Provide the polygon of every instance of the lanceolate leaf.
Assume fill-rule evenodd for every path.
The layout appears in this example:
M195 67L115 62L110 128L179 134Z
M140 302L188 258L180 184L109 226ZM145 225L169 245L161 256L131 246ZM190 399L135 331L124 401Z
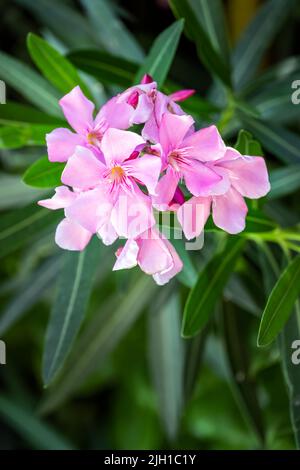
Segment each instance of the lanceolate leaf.
M213 47L224 60L227 64L229 61L229 48L228 37L226 29L226 22L222 0L188 0L198 20L207 34Z
M123 87L129 87L133 81L138 68L137 64L120 57L109 54L105 52L94 49L89 49L85 50L71 51L67 57L74 65L83 71L95 77L102 83L110 85L112 84L119 85Z
M296 165L291 165L284 167L276 169L270 172L270 178L271 190L267 197L269 199L273 199L282 197L294 192L300 189L300 164Z
M146 276L142 276L127 293L120 303L118 298L111 301L106 306L102 306L99 312L83 332L76 345L59 377L53 388L49 393L41 407L41 412L48 412L64 402L67 397L78 388L89 375L92 372L101 365L108 355L117 345L142 312L149 301L157 295L157 288L152 279Z
M0 223L0 258L12 252L38 236L43 232L50 229L63 216L57 211L52 211L42 208L38 208L36 204L33 204L25 208L22 208L1 216Z
M44 146L46 143L45 137L47 133L51 132L57 125L51 125L29 124L30 125L14 126L5 126L0 129L0 149L15 149L27 146Z
M144 54L139 44L131 33L119 19L111 5L111 0L81 0L82 5L86 10L93 28L94 26L95 35L103 45L106 50L114 54L120 55L125 58L134 60L140 62L143 60Z
M246 345L247 343L245 330L240 313L231 303L224 302L222 314L222 323L224 339L224 346L229 368L232 378L232 382L238 403L244 416L246 421L257 437L258 444L263 445L265 438L265 433L262 414L257 394L257 388L254 378L250 376L250 360Z
M40 420L40 418L34 415L34 410L26 408L22 405L12 400L11 398L1 394L0 397L0 412L1 418L31 446L35 449L46 450L71 450L75 448L63 437L55 430L52 427Z
M175 293L167 300L162 293L161 301L154 310L150 312L149 319L149 349L150 363L155 387L157 391L161 415L167 435L170 439L174 439L177 433L183 405L183 392L184 344L180 334L180 321L181 317L180 306L180 302L178 297Z
M52 311L50 320L47 331L43 363L43 377L45 385L49 384L62 366L77 334L84 316L87 305L92 288L94 274L100 261L100 241L95 237L84 251L80 252L67 252L64 256L64 264L58 282L58 293Z
M279 343L281 354L282 364L284 375L288 390L289 395L291 420L298 450L300 447L300 413L299 406L300 382L299 364L294 364L292 360L292 355L295 351L293 347L294 342L300 338L300 313L299 302L296 302L293 312L283 329L279 337ZM273 284L280 273L280 270L278 264L273 254L267 245L263 244L260 259L264 276L265 288L267 295L271 292Z
M194 8L193 2L186 0L170 0L170 5L176 17L185 19L185 30L189 37L195 42L199 56L205 66L227 86L230 87L231 83L230 71L228 66L219 52L215 48L212 43L208 33L204 29L195 12L198 7L196 3Z
M173 60L183 28L184 22L182 19L174 23L159 35L154 42L148 56L144 61L136 76L136 82L140 81L144 74L150 74L158 84L158 88L162 86L166 78Z
M47 79L50 82L59 90L64 94L70 92L78 84L86 96L92 99L89 89L87 87L80 77L77 71L73 65L55 49L43 39L31 33L28 35L27 42L28 48L31 56L36 65Z
M279 278L270 295L261 320L257 342L259 346L265 346L271 343L275 339L282 329L290 316L296 301L300 294L300 285L299 281L300 271L300 256L297 256L286 268Z
M53 127L61 127L66 126L66 122L62 119L57 118L44 113L29 106L13 102L8 102L4 106L0 106L0 124L7 126L25 126L29 124L48 125L53 125Z
M290 403L291 420L292 422L294 434L298 451L300 448L300 416L299 407L300 385L300 379L299 364L292 362L292 356L295 352L295 342L297 348L299 348L300 328L300 309L299 302L297 302L294 310L283 330L280 336L280 341L281 353L284 375L288 388Z
M214 256L212 260L207 264L199 276L196 284L190 293L185 306L182 330L183 337L191 337L198 333L206 324L210 317L213 313L216 303L222 294L228 280L235 267L235 263L240 255L244 244L243 240L236 237L229 238L224 248L221 252Z
M295 5L295 0L270 0L263 5L244 33L235 50L233 56L234 71L233 75L235 88L240 91L247 82L251 81L264 54L268 47L286 19L291 10Z
M47 81L28 66L9 56L2 52L0 52L0 75L2 80L12 87L27 99L39 108L49 114L57 116L62 116L58 103L59 95L55 89Z
M41 21L44 25L48 26L53 33L61 40L71 48L88 47L100 45L89 23L84 16L78 13L64 2L56 0L40 0L36 1L28 0L13 0L18 4L26 8Z
M17 292L15 293L13 298L5 308L0 317L0 335L2 335L24 315L25 315L28 310L39 301L44 292L49 288L56 279L60 264L60 259L56 258L50 259L29 276L21 285Z
M53 162L49 162L48 157L44 156L35 162L28 168L23 176L23 180L27 185L32 186L38 188L53 188L57 186L61 185L61 175L65 167L65 163Z
M47 196L47 190L39 190L32 188L28 186L21 180L19 175L15 174L0 173L0 209L2 210L15 209L19 207L24 207L34 201L41 199L45 196Z
M275 155L280 160L286 163L300 163L300 139L298 135L279 126L272 125L261 120L252 119L244 115L242 118L243 125L263 144L264 148Z

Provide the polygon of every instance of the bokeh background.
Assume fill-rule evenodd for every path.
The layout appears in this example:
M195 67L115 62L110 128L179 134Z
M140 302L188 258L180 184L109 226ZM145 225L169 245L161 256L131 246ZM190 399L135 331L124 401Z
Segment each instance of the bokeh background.
M295 449L295 443L290 419L288 391L283 377L280 353L277 345L264 350L256 348L256 334L265 297L255 246L250 245L237 274L233 275L223 295L224 305L234 321L228 326L219 310L206 331L194 340L183 340L179 338L181 311L177 305L187 297L188 287L176 280L166 288L159 289L139 271L111 273L115 248L101 248L95 284L84 323L60 379L47 389L43 388L41 373L44 339L51 306L55 298L62 252L53 244L54 226L41 228L25 244L1 258L0 272L2 279L0 290L0 336L7 344L7 364L0 366L0 449L46 449L67 448L90 449ZM41 35L63 52L89 46L93 38L80 36L71 17L61 17L65 7L88 25L93 23L80 1L1 0L1 50L33 67L26 46L26 35L31 32ZM1 217L22 209L39 198L41 191L25 187L20 176L43 152L40 147L8 148L0 141L0 201ZM142 50L148 51L157 35L175 20L167 1L163 0L107 1L117 19L123 23L139 43ZM300 3L296 3L273 36L259 67L259 73L263 74L276 64L292 56L299 65L293 69L295 79L300 78L299 49ZM195 47L186 37L182 36L169 77L183 88L196 88L198 96L207 97L211 91L212 77L199 60ZM223 2L230 42L233 47L260 7L267 2L256 0L228 0ZM299 186L296 182L292 193L266 202L268 214L278 218L282 225L293 225L299 222ZM298 134L300 113L288 108L275 110L267 116L273 124L279 121ZM110 24L104 32L93 25L94 37L100 48L122 56L110 34ZM195 269L200 269L214 251L217 243L215 235L207 234L203 251L194 255ZM289 93L291 80L278 83L271 96L272 100ZM9 85L6 92L10 101L26 102L21 94ZM104 94L112 92L115 88L94 84L100 102ZM263 143L263 148L275 170L279 164ZM227 363L233 353L238 360L234 370ZM249 399L246 406L240 395L244 385Z

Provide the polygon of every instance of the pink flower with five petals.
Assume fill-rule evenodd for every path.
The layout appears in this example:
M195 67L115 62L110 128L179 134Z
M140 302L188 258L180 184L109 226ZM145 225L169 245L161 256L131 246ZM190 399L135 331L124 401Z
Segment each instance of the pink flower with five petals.
M223 193L217 192L207 197L193 197L179 208L177 212L178 219L183 228L185 236L189 239L193 238L201 233L212 209L212 215L215 225L221 228L231 234L235 234L244 230L245 226L245 220L248 210L244 197L253 199L257 199L266 195L270 191L270 186L267 169L265 161L262 157L249 156L243 156L234 149L228 147L224 156L220 159L212 160L209 164L212 169L222 177L222 187Z
M127 129L130 125L130 119L132 115L133 109L127 102L118 102L118 97L114 97L107 102L100 110L94 119L93 114L95 106L92 102L85 97L78 85L73 90L63 97L59 102L66 119L75 132L75 133L66 128L58 128L46 135L49 160L55 162L65 162L74 152L77 145L84 146L92 149L96 154L100 154L100 146L102 138L106 130L110 127L121 129Z
M89 149L81 147L77 147L74 154L69 159L62 175L62 182L80 192L74 203L67 207L65 211L67 218L79 224L91 233L97 233L102 239L105 244L112 244L118 236L129 238L135 238L155 224L152 208L151 198L140 189L139 184L143 185L150 194L154 194L162 165L160 159L151 155L136 156L145 144L144 140L138 135L129 131L125 131L109 128L104 135L100 146L104 157L104 163L97 159Z

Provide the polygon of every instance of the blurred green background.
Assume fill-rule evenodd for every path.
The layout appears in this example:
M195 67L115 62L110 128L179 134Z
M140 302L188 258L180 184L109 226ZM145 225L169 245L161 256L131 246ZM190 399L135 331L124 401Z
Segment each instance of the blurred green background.
M156 287L153 281L138 271L111 273L115 247L100 247L95 283L84 322L62 372L55 383L44 390L41 373L44 341L49 314L56 294L63 254L54 244L54 222L48 225L42 224L21 243L11 249L5 246L1 257L0 318L0 339L5 340L7 348L7 365L0 365L0 449L55 449L59 448L106 449L295 449L295 442L290 417L288 390L283 375L278 344L266 349L257 349L256 339L260 316L266 301L261 260L255 243L249 244L217 305L215 314L205 331L191 340L180 339L182 307L189 291L189 281L178 279L163 288ZM174 21L174 15L165 0L107 1L112 21L99 22L102 12L87 8L89 1L1 0L1 51L33 67L26 46L26 36L30 31L42 36L64 54L74 49L96 48L140 63L157 36ZM254 78L248 84L247 98L253 107L257 106L263 117L271 126L279 124L292 130L300 156L299 135L300 110L290 105L292 79L300 79L299 42L300 4L296 2L286 13L271 21L279 24L270 32L269 22L253 33L259 39L265 35L268 40L256 74L262 77L259 90ZM1 217L16 217L48 191L28 188L21 181L21 176L28 166L45 152L40 146L9 146L2 135L0 139L0 201ZM199 97L205 97L223 109L225 99L198 57L196 47L183 35L168 77L183 88L195 88ZM281 178L275 196L266 201L266 212L284 227L298 224L299 218L299 168L293 160L283 156L283 162L294 166L286 170L293 180ZM234 47L259 8L269 2L251 0L228 0L223 3L230 43ZM214 233L206 233L204 250L193 253L194 271L199 272L212 256L221 241ZM258 132L270 169L282 169L276 154L284 151L269 137ZM99 104L109 95L119 90L118 84L98 83L95 78L87 77ZM248 126L232 119L223 134L231 143L236 140L237 130ZM26 103L21 87L7 85L8 100ZM214 121L214 116L198 110L196 101L194 107L199 125ZM273 65L281 62L281 70L272 76ZM300 380L300 365L296 383Z

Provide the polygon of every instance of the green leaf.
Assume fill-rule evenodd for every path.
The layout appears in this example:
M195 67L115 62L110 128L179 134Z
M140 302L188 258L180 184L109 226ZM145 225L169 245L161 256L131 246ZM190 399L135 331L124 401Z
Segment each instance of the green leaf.
M268 91L277 90L281 87L288 83L289 84L289 88L291 91L291 84L293 80L298 78L300 73L300 56L293 56L295 57L290 57L272 66L267 68L264 72L250 82L246 86L243 90L243 96L249 99L255 97L259 94Z
M44 146L46 143L45 137L47 133L51 132L56 127L56 124L52 125L48 125L30 124L31 125L13 126L5 126L0 129L0 149L14 149L21 148L27 146Z
M177 47L184 25L184 20L178 20L160 34L155 40L147 57L138 71L134 82L140 82L140 81L144 74L148 74L154 78L158 85L158 88L162 86L167 76L174 57L176 52Z
M293 312L282 331L279 337L279 343L281 355L283 371L288 390L290 405L290 412L293 429L298 450L300 447L300 424L299 402L300 384L299 365L292 363L292 354L294 351L292 347L295 340L299 340L300 336L300 313L299 302L296 302L295 308ZM277 261L269 248L266 244L263 243L261 253L260 260L264 276L265 288L267 296L269 295L276 280L280 273L280 270Z
M35 203L25 208L22 208L1 216L0 223L0 258L8 254L21 247L28 242L40 236L40 234L50 230L54 225L62 217L59 211L50 211L43 208L39 208Z
M50 82L65 95L78 85L86 96L91 99L93 99L88 88L82 80L74 66L52 46L43 39L29 32L27 39L27 45L32 59L41 72L47 79Z
M221 0L188 0L198 20L207 34L212 46L225 61L228 66L229 63L229 47L228 36L226 28L226 19L224 13L224 8Z
M295 0L270 0L262 6L243 34L233 54L233 63L234 67L233 78L236 90L241 90L253 78L265 52L280 29L283 23L287 18L291 10L295 5Z
M0 415L4 421L34 449L47 450L72 450L74 448L68 441L49 425L42 421L35 415L33 410L25 408L24 405L14 402L11 398L1 394L0 397Z
M283 369L285 379L288 389L290 405L290 412L293 429L298 451L300 448L300 419L299 406L300 384L299 364L294 364L292 360L292 354L296 351L293 347L295 343L299 341L300 335L300 308L298 301L292 314L280 335L280 346Z
M95 36L99 39L99 41L107 51L125 58L128 59L134 60L140 63L144 57L144 53L136 39L119 19L111 5L111 2L106 0L80 0L87 13L95 32Z
M138 66L137 64L120 57L109 54L103 51L88 49L84 50L79 50L70 52L67 57L77 68L95 77L102 83L109 85L115 84L124 87L129 87L133 82Z
M68 396L78 389L83 382L94 370L99 368L131 327L147 305L157 294L157 287L152 280L148 276L142 275L134 284L121 299L115 296L108 304L101 307L99 311L83 332L77 343L55 385L46 397L41 407L41 412L45 413L51 411L65 401Z
M268 195L268 199L273 199L283 197L296 191L300 189L300 164L296 165L291 165L284 167L276 169L270 172L270 178L271 190Z
M49 162L47 155L39 159L30 166L26 171L23 176L23 180L27 185L38 188L53 188L61 185L61 176L65 166L65 163L53 162Z
M60 259L55 258L49 260L30 275L20 286L17 292L15 292L13 298L5 307L0 317L0 335L5 334L7 330L23 317L30 308L38 302L39 302L42 296L55 280L61 263Z
M64 2L56 0L40 0L36 1L28 0L13 0L18 4L28 9L43 25L48 26L53 33L62 41L71 48L77 48L92 47L96 46L98 42L89 23L84 16L68 5Z
M53 306L50 320L47 329L43 362L43 376L44 384L48 386L61 368L71 348L83 320L90 295L95 272L100 260L100 241L95 237L84 251L78 252L67 252L64 256L64 260L63 267L58 280L58 293L55 302Z
M253 139L252 135L248 132L244 130L240 130L238 136L237 142L235 145L235 149L241 153L242 155L255 156L262 156L263 152L260 144L257 140Z
M280 160L286 163L300 163L300 139L298 135L279 126L272 125L261 120L252 119L244 115L242 118L243 126L247 128L263 145L267 150L273 154Z
M222 326L224 341L224 347L229 369L231 374L231 382L238 404L247 423L254 432L256 436L259 445L263 446L265 439L265 433L262 413L258 398L257 389L257 385L254 378L250 374L250 360L248 351L246 346L247 339L244 325L239 311L236 310L232 304L225 302L222 311Z
M66 122L62 119L57 118L44 113L33 108L29 106L13 102L8 102L4 106L0 106L0 124L6 126L17 126L15 127L25 126L29 124L49 125L53 125L53 127L61 127L66 126Z
M0 51L0 73L1 79L21 94L25 98L47 113L56 116L61 116L61 111L58 104L59 95L55 89L42 77L26 65Z
M178 297L175 293L167 300L166 293L162 293L158 301L149 315L149 356L153 379L157 394L159 403L160 415L162 419L166 433L170 440L174 440L177 434L184 400L183 396L184 362L184 344L180 334L180 323L181 319L180 302Z
M0 210L14 209L19 207L23 207L34 201L40 199L48 194L48 192L44 190L38 190L31 188L24 184L19 175L0 173Z
M221 295L234 268L237 260L241 253L245 241L240 238L230 236L222 252L216 254L199 275L196 285L190 292L185 306L182 329L182 335L185 337L190 337L195 335L202 330L208 321L210 316L213 312L217 301Z
M188 0L170 0L169 3L176 17L185 19L185 30L188 36L195 42L199 56L205 66L209 69L211 73L219 78L227 87L231 87L231 81L230 70L223 57L211 42L211 37L203 27L196 12L198 6L196 2L194 3Z
M286 268L279 278L272 291L269 298L262 317L259 329L257 342L258 346L267 346L273 341L283 328L291 314L295 303L300 293L300 285L299 281L300 271L300 256L297 256Z

